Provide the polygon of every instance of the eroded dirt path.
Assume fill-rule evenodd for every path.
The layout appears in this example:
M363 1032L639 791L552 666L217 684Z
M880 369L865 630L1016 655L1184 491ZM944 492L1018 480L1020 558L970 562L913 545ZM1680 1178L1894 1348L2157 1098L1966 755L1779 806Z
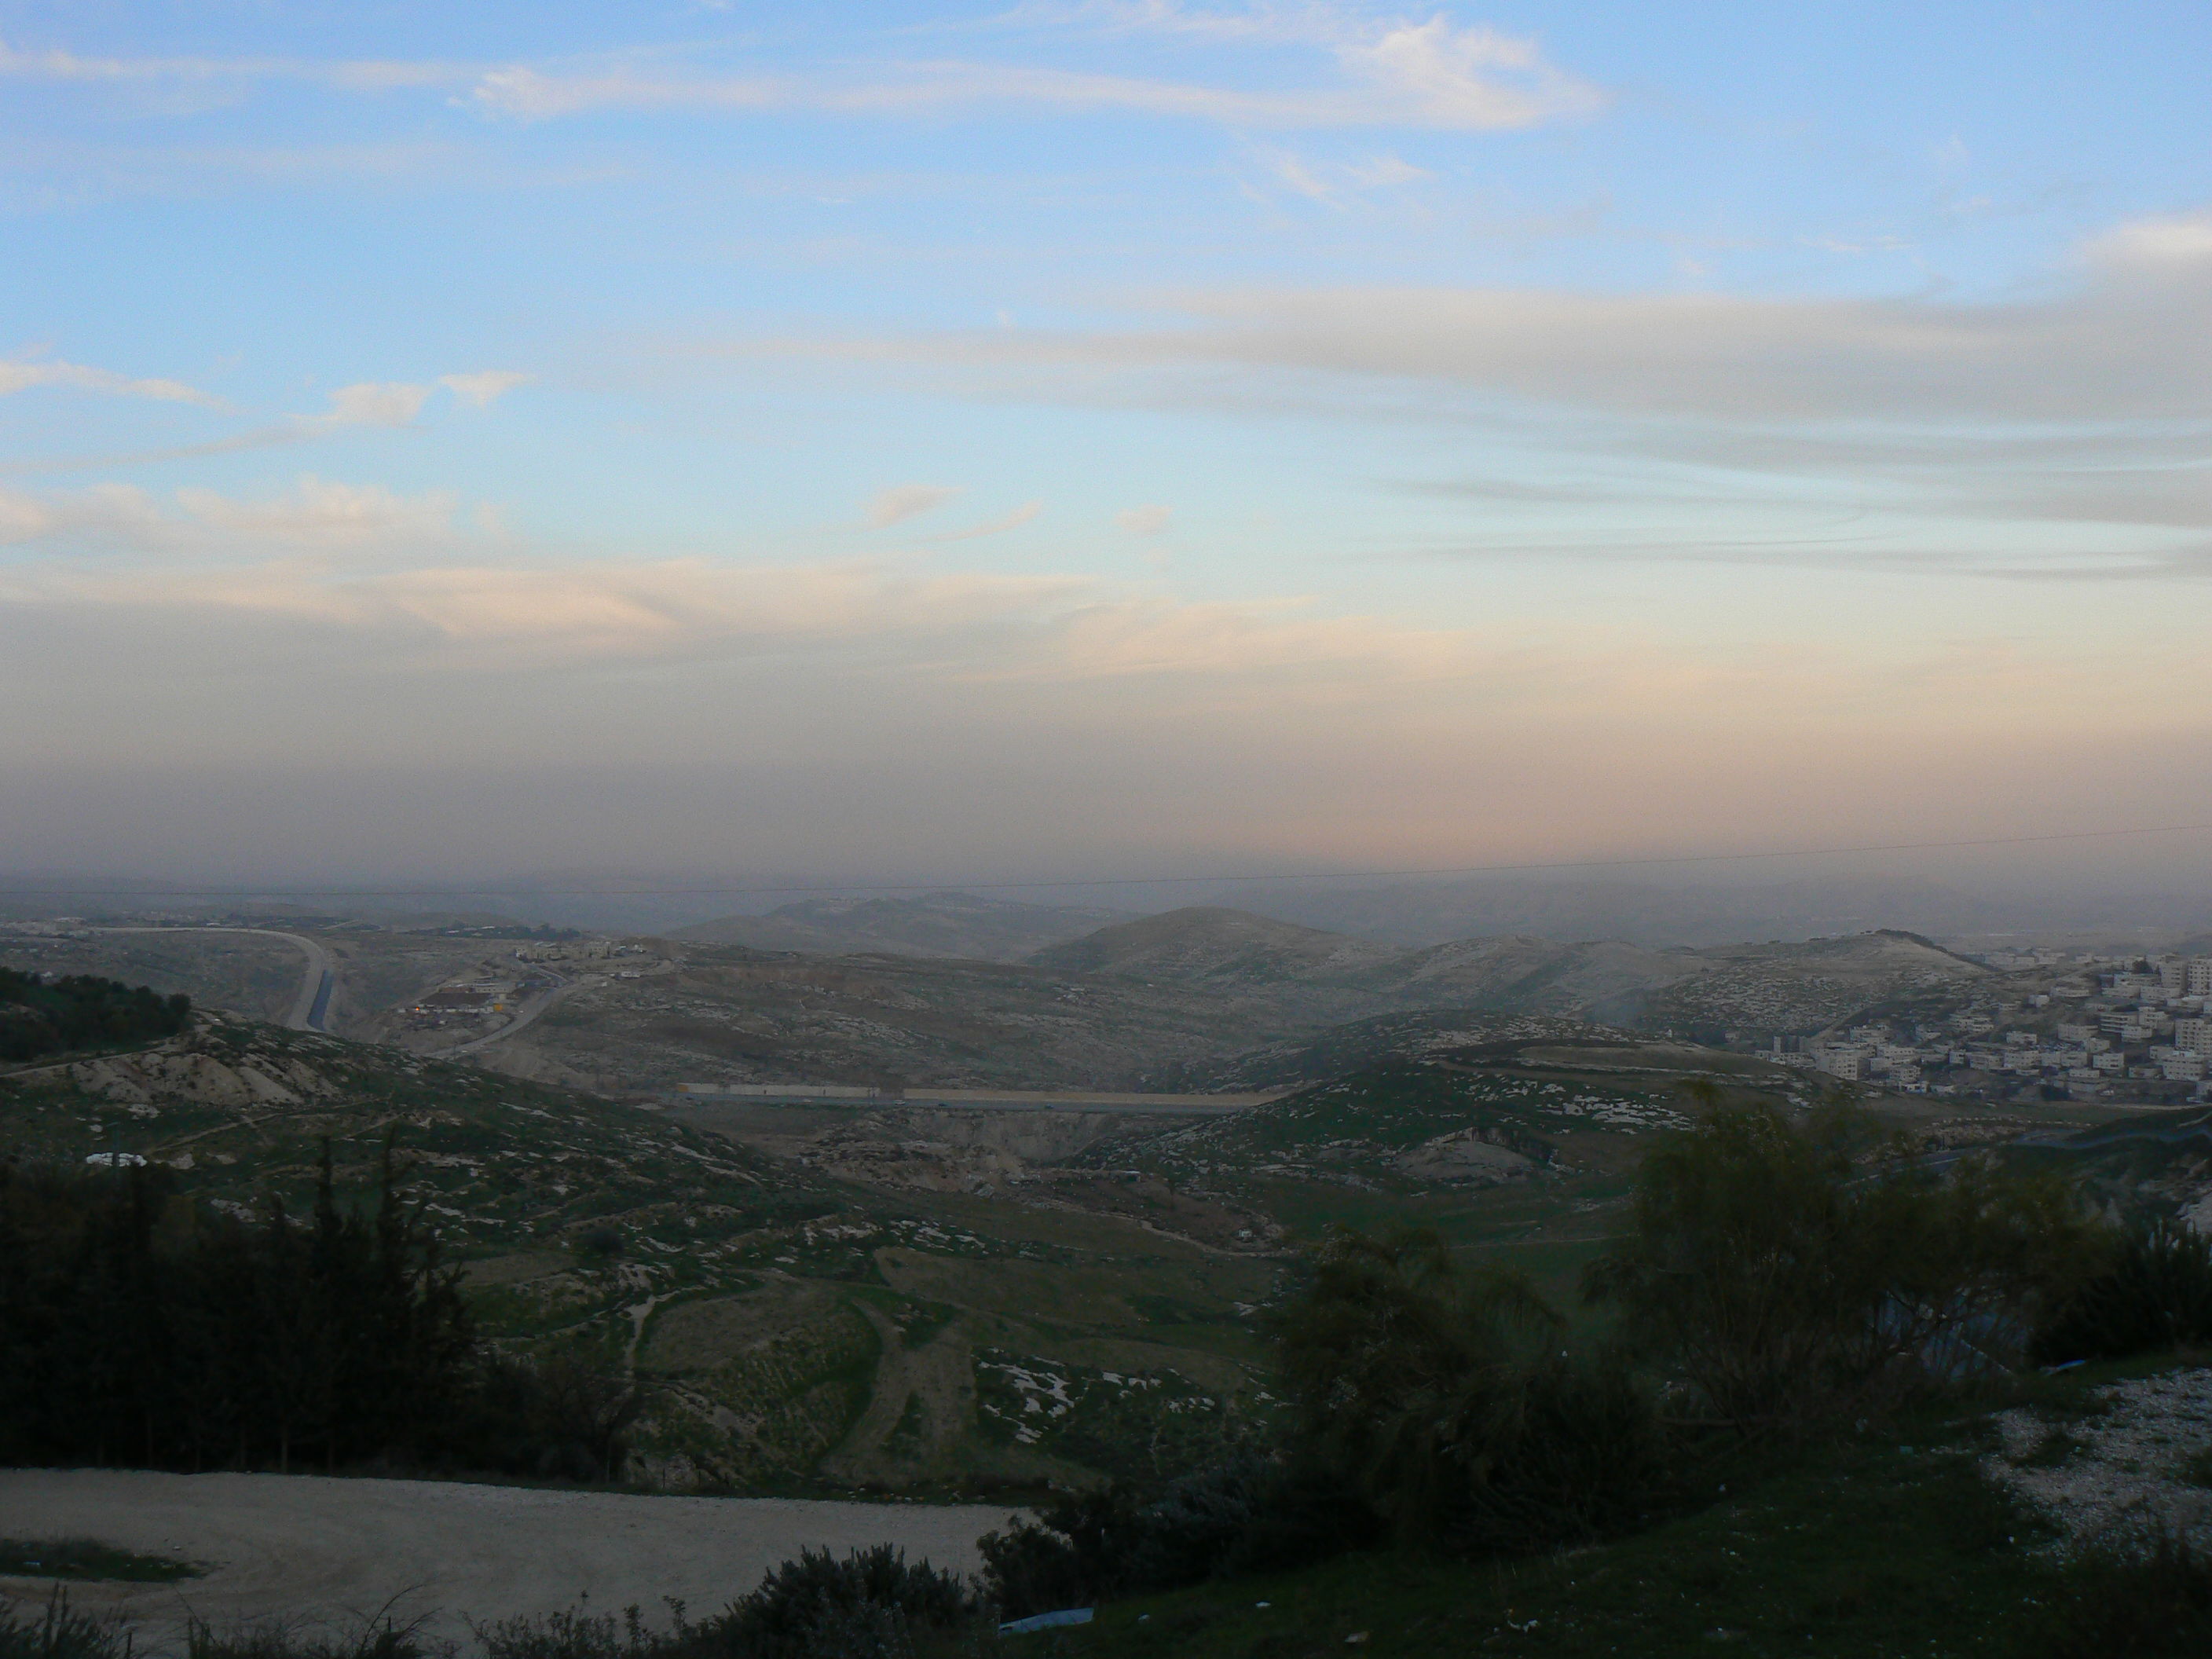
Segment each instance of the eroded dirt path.
M617 1612L634 1601L660 1620L663 1597L683 1598L696 1617L756 1587L764 1571L808 1547L839 1553L890 1540L939 1566L974 1571L977 1537L1009 1520L1002 1508L639 1496L398 1480L103 1471L0 1470L0 1534L27 1539L92 1538L136 1552L183 1557L213 1569L207 1577L173 1585L71 1585L72 1606L126 1614L139 1624L142 1646L179 1647L187 1612L217 1621L283 1616L352 1626L388 1604L398 1622L425 1615L434 1633L466 1640L465 1621L548 1612L585 1601L591 1611ZM49 1585L40 1580L0 1578L0 1595L42 1606Z
M957 1325L940 1331L919 1347L907 1347L900 1328L875 1307L854 1304L876 1329L882 1346L868 1406L844 1441L823 1460L822 1469L834 1478L852 1480L882 1480L942 1470L975 1412L973 1363L969 1340Z

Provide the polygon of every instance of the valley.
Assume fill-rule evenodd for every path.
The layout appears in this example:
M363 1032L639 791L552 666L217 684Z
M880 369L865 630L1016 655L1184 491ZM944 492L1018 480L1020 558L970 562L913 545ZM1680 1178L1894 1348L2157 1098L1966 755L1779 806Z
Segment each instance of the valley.
M158 1165L177 1190L241 1218L306 1203L323 1144L356 1202L373 1189L388 1143L404 1191L461 1271L481 1327L515 1352L585 1352L644 1391L627 1478L663 1491L1008 1496L1204 1464L1268 1422L1267 1315L1299 1273L1300 1251L1336 1226L1429 1225L1464 1257L1515 1265L1569 1307L1581 1266L1611 1231L1641 1150L1695 1109L1687 1085L1802 1111L1835 1084L1759 1046L1776 1029L1818 1030L1888 1001L1970 999L2002 975L1905 934L1678 952L1507 939L1401 949L1226 913L1188 911L1104 927L1024 962L783 951L696 939L506 937L323 922L311 930L333 964L332 1036L276 1024L299 992L301 955L277 937L191 929L125 933L66 927L0 937L0 963L41 972L114 974L192 993L205 1007L187 1033L147 1048L0 1075L0 1149L16 1158ZM1935 1151L1983 1143L2081 1173L2116 1207L2172 1212L2212 1200L2202 1115L2141 1129L2108 1103L2037 1101L2005 1109L1875 1092L1875 1109Z

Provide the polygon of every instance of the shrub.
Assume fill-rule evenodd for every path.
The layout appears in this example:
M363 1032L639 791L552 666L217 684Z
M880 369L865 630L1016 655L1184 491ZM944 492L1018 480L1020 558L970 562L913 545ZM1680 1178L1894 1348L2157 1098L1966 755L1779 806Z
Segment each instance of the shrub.
M690 1632L682 1602L670 1602L675 1626L672 1635L660 1636L646 1629L639 1607L626 1607L619 1623L613 1614L591 1614L575 1607L537 1618L518 1616L470 1628L485 1659L654 1659L679 1649Z
M987 1534L979 1540L987 1589L1001 1614L1010 1617L1085 1605L1136 1589L1130 1569L1143 1542L1135 1497L1127 1488L1115 1486L1070 1495L1046 1509L1036 1522L1018 1517L1006 1531Z
M2036 1332L2034 1356L2044 1364L2120 1356L2212 1340L2212 1238L2161 1223L2130 1233L2113 1254L2109 1266L2089 1280Z
M548 1478L611 1483L621 1478L629 1460L628 1431L648 1402L645 1392L589 1352L561 1348L528 1359L484 1352L453 1422L448 1444L438 1449L445 1463Z
M2133 1659L2180 1659L2212 1651L2212 1561L2196 1550L2185 1534L2161 1531L2145 1549L2100 1548L2071 1561L2057 1577L2052 1600L2026 1620L2014 1650L2027 1659L2107 1659L2124 1654Z
M693 1651L734 1659L873 1659L905 1653L909 1629L952 1630L977 1619L982 1609L970 1583L954 1573L906 1560L902 1550L885 1543L839 1559L826 1552L806 1551L769 1572L757 1589L690 1634L685 1645Z
M1329 1471L1248 1453L1220 1466L1173 1480L1149 1502L1120 1485L1067 1496L1046 1510L1036 1522L1023 1520L981 1540L988 1589L999 1611L1009 1617L1090 1604L1111 1596L1177 1589L1215 1577L1294 1569L1371 1543L1380 1529L1363 1498Z
M626 1608L620 1620L574 1609L536 1619L518 1617L471 1628L484 1659L909 1659L914 1631L952 1632L978 1621L984 1609L968 1581L926 1563L908 1564L899 1547L884 1544L838 1559L825 1552L806 1551L769 1572L758 1587L714 1618L691 1623L681 1601L669 1601L673 1628L659 1634L647 1629L638 1607Z
M1643 1510L1662 1468L1662 1438L1652 1405L1619 1364L1576 1363L1557 1348L1565 1321L1516 1274L1460 1271L1434 1235L1413 1231L1387 1241L1340 1233L1314 1255L1312 1282L1280 1316L1280 1353L1302 1449L1324 1467L1337 1470L1400 1536L1506 1552L1542 1548L1604 1534Z
M1710 1103L1697 1128L1647 1153L1638 1175L1632 1231L1589 1271L1586 1295L1621 1306L1627 1338L1686 1383L1701 1413L1735 1426L1802 1423L2020 1359L2038 1318L2068 1298L2105 1251L2105 1232L2079 1214L2062 1188L1965 1161L1942 1173L1899 1148L1879 1148L1863 1116L1838 1109L1799 1127L1771 1106L1721 1108Z
M131 1644L125 1634L113 1623L71 1609L64 1595L58 1589L52 1594L42 1613L28 1618L19 1618L0 1605L0 1659L128 1659Z
M0 1061L21 1061L77 1049L143 1043L177 1034L190 1024L191 1000L181 994L163 997L146 987L130 988L122 982L89 975L70 975L48 983L35 975L0 968Z
M296 1622L262 1620L219 1628L194 1618L187 1626L186 1659L424 1659L428 1649L418 1635L418 1625L395 1626L387 1620L367 1620L349 1635L341 1632L311 1633Z

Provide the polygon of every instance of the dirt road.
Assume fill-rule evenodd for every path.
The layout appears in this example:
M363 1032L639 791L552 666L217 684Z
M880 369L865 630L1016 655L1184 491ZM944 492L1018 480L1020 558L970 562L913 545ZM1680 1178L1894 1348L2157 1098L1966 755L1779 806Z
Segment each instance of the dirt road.
M216 1621L283 1616L350 1626L390 1601L399 1620L429 1614L434 1632L465 1640L465 1620L546 1612L576 1604L613 1613L635 1601L663 1623L662 1597L684 1598L695 1615L718 1609L805 1546L844 1551L889 1540L940 1566L974 1571L976 1538L1008 1520L1009 1510L984 1507L635 1496L397 1480L101 1471L0 1470L0 1535L32 1540L87 1537L135 1552L182 1557L212 1569L206 1577L173 1585L76 1585L70 1591L73 1605L127 1614L157 1647L175 1644L187 1611ZM0 1578L0 1595L42 1604L48 1585L40 1580Z

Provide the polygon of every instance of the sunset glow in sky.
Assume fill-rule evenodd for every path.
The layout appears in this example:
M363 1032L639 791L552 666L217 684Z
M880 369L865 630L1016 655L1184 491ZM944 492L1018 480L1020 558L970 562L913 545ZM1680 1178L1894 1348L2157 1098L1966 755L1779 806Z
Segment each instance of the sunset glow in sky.
M1714 851L2212 821L2212 10L2200 3L1521 3L1488 8L1228 3L293 5L0 5L0 839L9 870L239 878L437 878L605 865L873 881L1307 868Z

